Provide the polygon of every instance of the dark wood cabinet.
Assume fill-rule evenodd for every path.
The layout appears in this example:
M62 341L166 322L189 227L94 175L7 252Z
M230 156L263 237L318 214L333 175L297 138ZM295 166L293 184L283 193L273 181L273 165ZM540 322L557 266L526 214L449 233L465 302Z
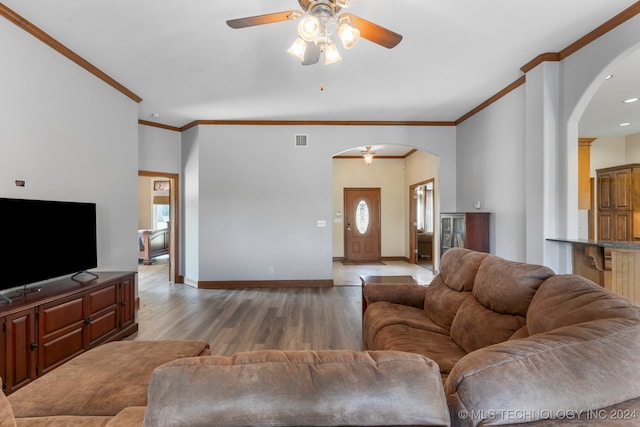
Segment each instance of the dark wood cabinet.
M640 221L634 221L634 217L640 214L640 164L629 164L597 170L598 207L597 222L599 240L622 241L640 240Z
M36 378L37 369L36 368L37 343L36 322L36 312L34 308L30 308L13 313L5 317L6 329L4 336L5 342L5 372L6 370L5 389L8 391L15 389L27 384Z
M455 247L461 247L483 252L489 252L489 226L490 212L465 212L461 213L441 213L441 255L450 248Z
M0 306L0 321L3 331L0 341L0 354L4 356L0 363L5 392L10 393L85 351L102 343L120 339L136 332L138 328L135 318L135 272L103 272L97 279L82 283L67 279L60 280L44 284L41 291L14 298L12 303Z

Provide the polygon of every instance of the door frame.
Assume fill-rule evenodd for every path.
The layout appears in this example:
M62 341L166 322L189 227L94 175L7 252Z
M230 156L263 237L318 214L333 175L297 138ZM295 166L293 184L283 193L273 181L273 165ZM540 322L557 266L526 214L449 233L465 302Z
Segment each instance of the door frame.
M138 177L163 178L169 179L170 185L170 217L171 225L169 233L170 244L169 245L169 281L176 283L184 283L184 278L178 274L180 270L179 241L180 220L179 213L179 174L152 171L138 170Z
M381 204L381 187L343 187L343 209L344 213L343 222L343 235L344 243L343 241L344 248L343 259L348 262L350 261L347 256L348 250L347 215L347 191L377 190L378 198L377 208L378 222L376 225L378 229L376 246L377 246L378 259L374 261L381 261L382 257L381 250L381 238L382 232L381 228L382 220L381 213L382 215Z
M410 185L409 190L409 264L418 264L417 251L417 228L416 205L415 190L417 187L432 183L433 185L433 195L432 193L434 209L434 218L432 226L434 236L432 240L432 254L435 254L435 245L436 241L435 236L435 193L436 189L435 182L435 178L430 178L430 179Z

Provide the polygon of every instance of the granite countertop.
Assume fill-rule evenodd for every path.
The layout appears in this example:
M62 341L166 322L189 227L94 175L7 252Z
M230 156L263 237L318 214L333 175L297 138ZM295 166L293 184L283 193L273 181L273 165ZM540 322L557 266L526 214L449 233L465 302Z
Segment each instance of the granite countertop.
M599 240L577 239L550 238L548 238L545 240L566 243L586 245L615 248L624 249L640 249L640 241L636 242L630 241L613 241Z

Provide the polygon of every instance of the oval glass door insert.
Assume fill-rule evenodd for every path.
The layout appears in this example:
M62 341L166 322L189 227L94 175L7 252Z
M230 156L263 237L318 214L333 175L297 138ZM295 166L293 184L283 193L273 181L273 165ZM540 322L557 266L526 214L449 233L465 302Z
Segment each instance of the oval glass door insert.
M366 201L362 200L358 204L356 208L356 216L355 221L357 229L360 234L365 234L368 229L369 225L369 209Z

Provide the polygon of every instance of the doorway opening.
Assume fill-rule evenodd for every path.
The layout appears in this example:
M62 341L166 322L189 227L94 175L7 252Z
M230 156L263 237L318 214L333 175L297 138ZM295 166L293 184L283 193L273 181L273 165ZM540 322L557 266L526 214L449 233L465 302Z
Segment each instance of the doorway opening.
M169 261L164 263L167 267L166 274L169 282L182 283L183 279L179 274L179 208L178 204L179 198L179 174L147 171L139 171L139 220L140 248L141 252L139 256L143 256L143 262L153 264L155 258L166 260L167 256ZM151 234L154 238L153 243L148 239ZM145 251L145 242L147 246Z
M433 268L435 215L434 200L434 179L430 179L416 184L411 185L409 191L410 203L410 263L415 264L423 265L429 268Z

